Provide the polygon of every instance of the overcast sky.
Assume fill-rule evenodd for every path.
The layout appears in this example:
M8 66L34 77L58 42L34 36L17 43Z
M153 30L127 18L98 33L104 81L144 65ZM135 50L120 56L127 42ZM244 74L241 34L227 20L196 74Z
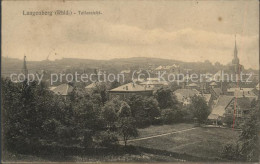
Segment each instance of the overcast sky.
M259 68L259 3L257 0L247 1L238 1L234 0L224 1L171 1L167 0L157 1L152 0L134 1L121 1L114 0L110 1L79 1L55 2L49 1L45 2L7 1L2 2L3 6L2 25L3 56L5 56L22 59L25 53L28 60L44 60L50 53L50 59L61 58L61 57L70 58L109 59L116 58L139 57L153 57L171 59L186 61L201 61L208 60L214 63L217 61L224 64L230 63L233 57L235 34L237 38L238 55L242 64L247 68ZM103 15L87 15L81 16L77 14L70 16L27 16L23 15L23 11L43 11L63 10L71 10L76 13L80 10L83 11L101 11Z

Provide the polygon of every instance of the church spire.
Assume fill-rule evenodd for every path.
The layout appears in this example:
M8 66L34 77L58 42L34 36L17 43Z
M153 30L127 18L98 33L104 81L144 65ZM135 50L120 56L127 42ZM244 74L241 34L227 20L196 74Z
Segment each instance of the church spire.
M28 71L26 63L26 56L24 54L24 60L23 65L22 72L27 78L28 72Z
M235 43L234 54L234 58L237 58L237 54L238 52L236 42L236 34L235 37Z

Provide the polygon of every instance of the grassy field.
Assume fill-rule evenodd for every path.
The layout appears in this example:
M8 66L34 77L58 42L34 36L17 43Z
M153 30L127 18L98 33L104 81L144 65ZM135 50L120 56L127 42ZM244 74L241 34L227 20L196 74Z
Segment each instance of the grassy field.
M161 150L165 150L169 152L173 152L181 154L187 154L198 157L207 158L218 158L223 146L224 145L229 142L235 141L238 139L239 133L238 131L234 131L231 129L220 128L210 127L196 127L196 128L188 131L177 133L151 138L129 142L131 145ZM190 124L177 124L175 125L152 126L144 129L140 129L140 135L138 138L153 136L158 134L167 133L180 130L192 128L194 126Z
M161 162L192 161L194 162L211 161L221 162L226 161L218 158L224 144L237 140L239 133L238 131L232 131L232 129L217 128L195 127L191 124L176 124L174 125L168 125L152 126L143 129L139 129L139 136L136 141L135 138L127 144L130 145L126 148L121 145L112 149L94 148L96 149L86 149L77 147L73 148L57 147L52 147L44 148L46 150L36 155L26 154L17 154L9 153L4 151L4 161L20 161L28 162L26 161L45 162L53 161L60 162L99 162L103 161L110 162ZM189 129L186 132L185 129Z

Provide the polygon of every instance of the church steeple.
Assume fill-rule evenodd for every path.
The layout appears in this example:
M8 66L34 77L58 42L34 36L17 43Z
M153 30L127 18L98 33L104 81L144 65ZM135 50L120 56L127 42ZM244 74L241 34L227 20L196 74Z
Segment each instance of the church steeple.
M234 58L238 58L237 55L238 52L236 42L236 34L235 37L235 43L234 54Z
M26 63L26 56L24 54L24 60L23 65L22 72L25 76L26 78L28 74L28 71Z
M237 54L238 54L237 46L236 41L236 34L235 36L235 42L234 53L234 57L232 61L232 64L235 65L239 65L239 59Z

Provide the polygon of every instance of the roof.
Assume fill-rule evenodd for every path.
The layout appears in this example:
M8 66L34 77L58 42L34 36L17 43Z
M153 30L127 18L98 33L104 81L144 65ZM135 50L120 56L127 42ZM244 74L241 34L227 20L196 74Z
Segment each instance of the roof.
M122 70L121 73L131 73L131 70Z
M194 83L190 83L192 84L186 85L191 87L195 86L194 87L198 85Z
M67 84L62 84L58 86L52 90L55 94L66 96L73 91L73 87L71 85Z
M96 83L92 83L88 85L84 88L86 89L90 89L95 88L97 84Z
M165 85L165 86L169 84L165 81L146 81L144 82L143 82L139 85Z
M140 79L133 79L132 81L136 83L137 82L141 82L139 83L144 82L145 82L145 79L138 78Z
M221 95L222 91L220 88L212 88L213 90L218 96Z
M230 80L228 76L225 76L224 71L220 70L212 76L209 76L208 80L211 81L225 81Z
M208 117L208 119L213 120L217 120L219 117L219 115L215 114L210 114Z
M147 78L147 81L161 81L160 78Z
M182 101L183 98L191 97L195 95L200 94L198 93L200 92L195 89L177 89L177 90L173 92L176 96L178 101Z
M242 91L251 91L255 88L239 88L235 87L237 88L230 88L226 90L229 92Z
M132 92L147 91L152 91L153 89L153 87L149 86L144 86L132 83L129 83L118 87L111 90L109 91L112 92Z
M212 94L198 94L203 97L204 97L206 102L208 103L210 101L211 95Z
M85 89L92 89L96 87L101 85L101 84L105 82L94 82L90 84L85 87Z
M226 91L230 92L234 92L234 96L239 97L257 97L254 92L254 90L253 92L254 88L231 88Z
M217 103L213 109L212 110L211 114L214 114L219 116L223 116L225 112L225 109L227 106L231 101L234 97L235 96L220 95L218 99Z
M164 66L159 66L156 68L154 69L157 70L171 70L169 69L180 67L178 65L174 64L171 66L170 65Z
M212 82L211 84L210 82L210 86L217 86L217 83L216 82Z
M48 90L52 90L51 91L55 89L57 87L53 86L48 88L50 89Z
M237 103L241 108L245 109L249 109L251 106L251 101L252 103L253 99L257 99L253 97L240 97L238 98L237 99Z

